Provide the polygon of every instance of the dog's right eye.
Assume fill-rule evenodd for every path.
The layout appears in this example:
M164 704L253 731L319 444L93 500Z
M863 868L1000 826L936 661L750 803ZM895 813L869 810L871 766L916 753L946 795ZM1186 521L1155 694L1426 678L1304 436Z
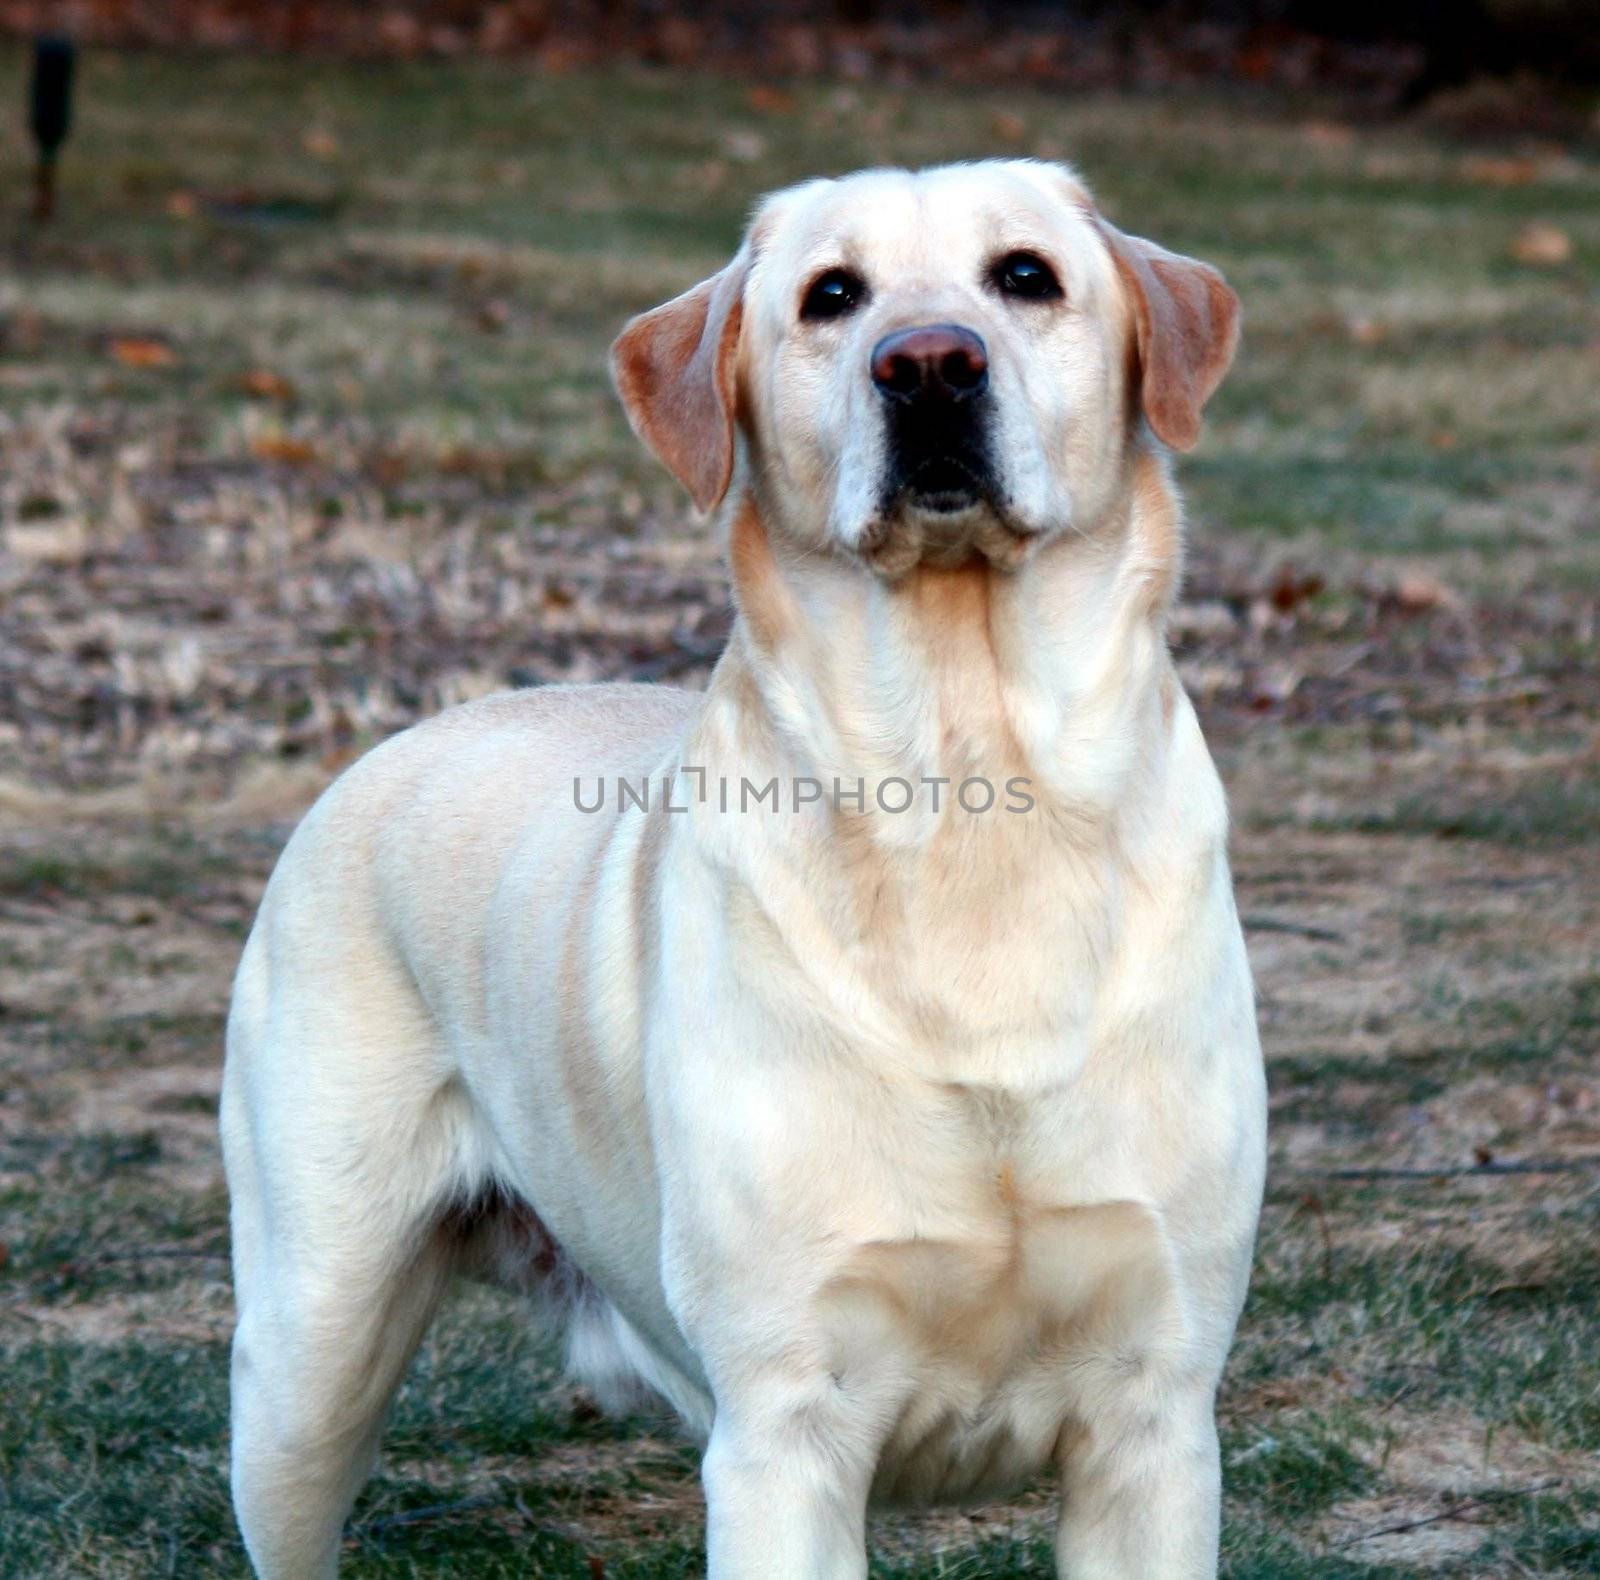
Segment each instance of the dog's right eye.
M800 315L803 320L826 320L843 316L854 310L866 296L866 286L860 277L845 269L835 268L827 271L816 278L808 288L801 304Z

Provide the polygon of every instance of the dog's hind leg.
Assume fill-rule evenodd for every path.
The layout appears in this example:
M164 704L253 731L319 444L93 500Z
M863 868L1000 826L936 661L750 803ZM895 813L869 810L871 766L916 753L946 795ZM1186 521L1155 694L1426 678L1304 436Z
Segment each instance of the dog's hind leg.
M254 937L242 965L230 1025L222 1120L232 1215L238 1321L232 1359L232 1480L236 1512L251 1561L262 1580L327 1580L336 1573L344 1519L373 1462L387 1406L453 1272L460 1241L448 1222L450 1204L473 1186L465 1170L472 1120L460 1088L429 1073L432 1060L415 998L397 981L392 995L367 991L351 997L295 983L295 993L274 995L267 980L267 947Z

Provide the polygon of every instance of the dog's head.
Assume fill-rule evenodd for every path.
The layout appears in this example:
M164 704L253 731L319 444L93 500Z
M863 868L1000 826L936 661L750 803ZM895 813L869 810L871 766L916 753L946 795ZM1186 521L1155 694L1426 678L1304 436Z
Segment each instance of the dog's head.
M951 562L979 553L1002 567L1017 564L1037 542L1098 520L1145 431L1177 449L1196 443L1202 408L1230 365L1237 334L1238 301L1215 269L1120 232L1101 217L1077 179L1060 165L998 160L915 172L881 170L793 187L763 202L734 261L685 295L629 322L612 351L616 383L635 429L707 510L728 494L744 439L745 477L778 528L807 547L857 554L888 575L923 560Z

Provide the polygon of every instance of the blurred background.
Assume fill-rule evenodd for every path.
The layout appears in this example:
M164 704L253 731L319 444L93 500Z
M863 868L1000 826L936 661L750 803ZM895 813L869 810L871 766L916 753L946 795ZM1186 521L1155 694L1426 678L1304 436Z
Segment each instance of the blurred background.
M1233 795L1239 899L1258 977L1275 1121L1258 1275L1223 1397L1230 1580L1594 1575L1600 1564L1600 685L1600 7L1592 0L1086 0L1081 4L551 4L0 0L0 1015L0 1576L239 1575L225 1483L226 1226L214 1120L227 983L272 859L308 799L357 753L425 714L501 687L613 677L702 685L730 625L727 584L711 532L632 439L605 382L604 350L623 319L719 267L761 191L818 172L996 154L1071 159L1120 225L1221 265L1245 301L1244 348L1180 474L1190 505L1190 575L1171 638ZM348 1542L352 1575L681 1576L701 1561L695 1462L658 1421L608 1423L558 1377L515 1304L477 1291L458 1300L419 1360ZM1048 1575L1045 1490L1012 1506L876 1522L881 1577Z

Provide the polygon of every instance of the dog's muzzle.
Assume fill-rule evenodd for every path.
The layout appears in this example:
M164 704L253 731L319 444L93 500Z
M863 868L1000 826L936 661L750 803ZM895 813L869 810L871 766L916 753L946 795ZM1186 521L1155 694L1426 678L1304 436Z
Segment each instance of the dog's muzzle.
M879 340L871 355L871 374L885 411L888 441L888 463L884 499L886 515L902 502L929 513L957 513L995 498L993 470L989 452L989 366L985 343L974 331L951 323L902 329Z

